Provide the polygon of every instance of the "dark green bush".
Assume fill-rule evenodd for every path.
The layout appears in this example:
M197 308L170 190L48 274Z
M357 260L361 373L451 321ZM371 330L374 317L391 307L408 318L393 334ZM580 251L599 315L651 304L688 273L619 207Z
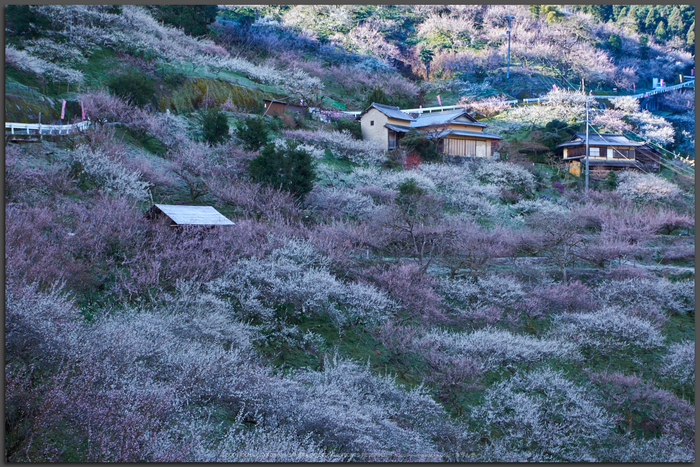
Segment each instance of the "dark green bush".
M220 144L229 139L229 127L226 114L217 107L214 107L201 112L201 121L202 135L203 139L211 145L215 145Z
M356 139L361 140L362 136L361 123L357 120L345 118L337 118L333 123L333 125L337 130L342 131L346 130Z
M303 199L311 190L316 177L314 171L311 156L307 151L298 148L299 143L295 141L287 141L285 147L278 147L273 143L267 144L259 155L249 163L249 173L253 181L265 184L269 186L290 192L299 199Z
M208 26L215 21L218 9L216 5L159 5L154 7L156 17L164 23L183 29L186 34L193 36L202 36L208 34Z
M607 175L605 179L602 183L602 187L609 190L614 190L616 189L618 185L618 181L616 172L614 170L610 170Z
M243 146L250 151L255 151L267 144L269 130L268 129L265 121L260 117L247 117L243 122L239 122L236 126L236 136L243 141Z
M112 94L127 100L139 107L143 107L147 104L152 102L155 95L155 87L152 79L139 72L134 71L116 76L109 80L107 85Z
M49 29L51 24L48 18L34 12L29 5L7 5L5 8L5 31L8 36L22 36L34 38L43 37L45 30Z

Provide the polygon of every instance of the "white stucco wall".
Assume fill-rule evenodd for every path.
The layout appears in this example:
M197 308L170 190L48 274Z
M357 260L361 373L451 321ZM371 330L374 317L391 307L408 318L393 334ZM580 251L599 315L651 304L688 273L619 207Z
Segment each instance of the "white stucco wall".
M365 114L361 118L361 127L363 140L374 141L380 144L384 150L388 150L388 129L383 126L389 121L385 115L376 109L372 108ZM374 125L370 125L373 120Z

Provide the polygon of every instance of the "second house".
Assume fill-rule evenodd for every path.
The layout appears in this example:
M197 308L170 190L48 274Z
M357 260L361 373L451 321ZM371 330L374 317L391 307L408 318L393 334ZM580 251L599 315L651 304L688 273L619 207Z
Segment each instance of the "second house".
M402 111L397 107L373 103L356 118L361 122L362 135L364 140L374 141L380 144L385 151L397 148L402 137L412 129L421 132L437 143L437 151L449 156L492 157L492 142L502 139L500 136L482 131L487 125L479 122L462 109L430 113L408 114Z

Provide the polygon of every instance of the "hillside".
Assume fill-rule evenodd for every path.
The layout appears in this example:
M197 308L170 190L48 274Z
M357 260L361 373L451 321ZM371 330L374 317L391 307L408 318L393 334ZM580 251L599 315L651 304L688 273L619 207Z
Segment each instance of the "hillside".
M336 461L497 462L691 462L694 458L694 289L694 94L686 91L663 94L652 113L635 98L603 99L649 88L654 77L672 84L694 67L694 7L406 6L13 6L6 6L5 122L55 124L91 120L89 129L66 136L17 137L5 140L5 408L5 457L7 462L332 462ZM406 108L434 106L460 103L490 131L504 138L493 145L498 158L443 158L434 139L411 133L391 152L362 137L360 124L341 111L364 110L372 101ZM563 167L555 147L585 128L586 101L591 109L591 133L619 134L648 143L661 153L660 172L618 171L586 183ZM213 206L234 225L173 227L150 215L153 204ZM268 115L263 98L318 108L319 113ZM507 15L512 15L510 77L506 79ZM541 105L508 105L503 100L545 97Z

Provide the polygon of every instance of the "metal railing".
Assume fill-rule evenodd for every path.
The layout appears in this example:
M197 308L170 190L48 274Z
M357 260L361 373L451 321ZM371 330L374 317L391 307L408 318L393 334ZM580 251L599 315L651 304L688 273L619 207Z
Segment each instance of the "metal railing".
M84 131L90 126L90 121L83 121L75 124L63 125L47 125L38 123L34 124L19 123L5 122L5 130L13 135L66 135L78 132Z
M590 96L599 99L615 99L625 97L643 98L662 93L670 92L678 89L685 88L694 87L694 79L681 83L677 85L660 87L652 90L628 96ZM446 106L406 109L400 109L405 113L429 113L435 111L441 111L459 109L464 107L460 105L453 105L451 106ZM530 98L519 100L499 101L496 103L504 103L512 105L537 103L546 102L548 98L541 97L537 98ZM347 114L357 116L363 111L343 111ZM687 78L694 78L692 77L684 77Z

